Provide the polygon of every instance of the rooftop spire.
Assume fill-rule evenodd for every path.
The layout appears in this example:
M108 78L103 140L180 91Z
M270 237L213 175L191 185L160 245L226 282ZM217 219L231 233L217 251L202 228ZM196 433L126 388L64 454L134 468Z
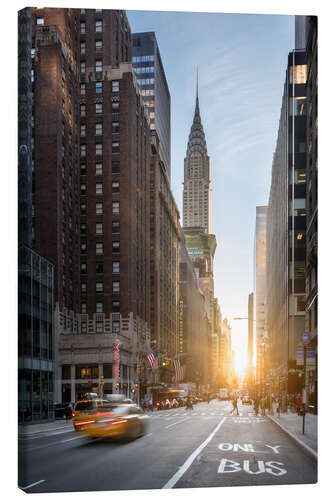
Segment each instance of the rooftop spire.
M198 102L198 65L197 67L197 75L196 90L196 99Z

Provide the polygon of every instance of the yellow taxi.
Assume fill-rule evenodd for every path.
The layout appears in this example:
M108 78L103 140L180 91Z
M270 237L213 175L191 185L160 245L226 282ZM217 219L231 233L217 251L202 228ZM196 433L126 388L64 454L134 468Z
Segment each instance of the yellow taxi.
M105 399L88 399L79 401L75 404L73 412L72 420L75 431L84 433L91 437L126 437L134 439L146 433L149 418L146 416L141 408L130 400L116 401Z

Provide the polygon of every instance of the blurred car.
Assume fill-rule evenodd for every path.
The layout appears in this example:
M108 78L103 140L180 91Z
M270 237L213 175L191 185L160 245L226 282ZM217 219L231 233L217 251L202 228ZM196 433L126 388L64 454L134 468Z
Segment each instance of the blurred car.
M85 420L81 420L80 422L75 422L77 427L79 423L80 430L91 437L124 437L134 439L145 434L147 430L149 418L137 404L122 404L113 407L110 411L97 412L93 415L90 413Z
M72 418L73 425L75 430L78 431L82 431L86 421L94 419L96 417L101 417L110 415L114 409L121 405L128 404L133 404L135 403L124 395L116 394L105 395L105 398L87 397L87 398L76 402L73 409Z

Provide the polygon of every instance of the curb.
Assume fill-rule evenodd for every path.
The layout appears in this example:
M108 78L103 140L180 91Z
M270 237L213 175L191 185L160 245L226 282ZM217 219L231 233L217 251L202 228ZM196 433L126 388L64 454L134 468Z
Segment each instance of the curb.
M302 449L303 452L316 462L317 462L318 453L309 446L303 442L279 422L273 417L269 415L267 415L272 422L278 427L282 430L295 442L298 447Z

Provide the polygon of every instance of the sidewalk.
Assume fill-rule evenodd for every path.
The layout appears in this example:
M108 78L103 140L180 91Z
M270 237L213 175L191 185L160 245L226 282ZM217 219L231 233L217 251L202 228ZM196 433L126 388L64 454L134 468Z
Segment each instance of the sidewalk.
M317 415L306 413L305 420L305 433L302 434L303 417L298 415L295 413L287 412L289 413L281 413L280 418L277 413L268 416L274 423L276 425L289 435L299 447L313 459L317 460L317 450L318 446L317 435L318 430L317 427Z
M58 430L63 430L66 428L70 429L73 428L71 419L67 421L64 419L57 419L57 420L40 423L32 424L18 425L18 436L25 435L36 435L45 432L53 431Z

